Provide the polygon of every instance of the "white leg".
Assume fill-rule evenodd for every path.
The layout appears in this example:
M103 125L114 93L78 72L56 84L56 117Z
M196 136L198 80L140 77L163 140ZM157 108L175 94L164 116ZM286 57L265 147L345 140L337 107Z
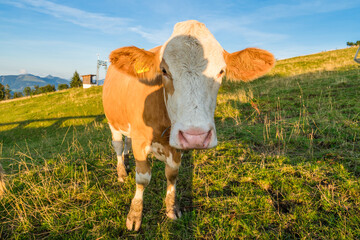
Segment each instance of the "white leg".
M167 216L171 219L175 220L176 219L181 217L181 212L177 204L176 203L176 180L178 175L179 169L181 162L181 154L176 151L175 149L171 149L170 154L166 159L165 173L167 180L167 191L165 200Z
M117 155L117 167L118 179L120 182L124 182L125 178L127 177L127 173L124 161L123 152L123 148L124 144L122 138L122 134L121 132L116 130L109 124L112 134L112 144Z
M135 195L131 203L130 210L127 216L126 225L128 230L133 230L138 231L140 227L142 219L143 201L143 194L146 187L149 183L151 178L151 169L150 164L147 160L147 152L142 145L141 141L140 144L133 143L133 151L135 159L136 167L136 190Z

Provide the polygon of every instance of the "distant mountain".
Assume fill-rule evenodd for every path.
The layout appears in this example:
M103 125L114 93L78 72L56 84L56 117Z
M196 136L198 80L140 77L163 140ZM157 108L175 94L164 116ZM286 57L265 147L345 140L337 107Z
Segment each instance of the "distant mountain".
M57 88L59 83L60 84L70 84L69 80L49 75L45 77L41 77L30 74L23 74L19 75L0 75L0 83L5 86L7 84L9 85L11 90L14 92L22 92L24 88L28 86L32 88L35 86L33 85L38 85L39 87L44 86L49 84L53 85Z

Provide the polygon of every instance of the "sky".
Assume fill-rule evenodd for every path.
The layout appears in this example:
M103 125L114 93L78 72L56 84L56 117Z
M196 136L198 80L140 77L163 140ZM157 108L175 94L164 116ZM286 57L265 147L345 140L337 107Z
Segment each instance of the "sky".
M282 1L266 0L229 0L225 1L209 0L176 0L172 1L148 0L37 0L0 0L0 75L34 74L40 76L50 75L70 79L76 70L80 75L96 74L96 64L99 54L100 60L107 60L111 51L124 46L136 46L140 48L149 49L162 44L170 37L174 26L177 22L194 19L204 23L227 52L234 52L249 47L255 47L265 49L273 53L277 59L283 59L346 47L346 42L355 42L360 40L360 27L357 19L360 12L360 0L286 0ZM105 71L101 68L100 79L105 78Z

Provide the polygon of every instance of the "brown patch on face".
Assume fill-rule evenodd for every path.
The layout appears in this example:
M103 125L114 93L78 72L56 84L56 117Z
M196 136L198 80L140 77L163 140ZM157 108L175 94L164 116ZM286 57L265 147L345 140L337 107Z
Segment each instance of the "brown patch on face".
M166 101L167 99L167 94L173 95L174 91L173 81L172 76L170 72L169 68L165 60L163 59L160 64L160 68L162 72L163 86L164 84L166 94L165 95Z
M275 64L275 59L273 55L269 52L261 49L253 48L248 48L241 51L236 52L231 54L225 51L223 53L226 64L227 64L226 69L226 77L231 80L251 81L267 73Z

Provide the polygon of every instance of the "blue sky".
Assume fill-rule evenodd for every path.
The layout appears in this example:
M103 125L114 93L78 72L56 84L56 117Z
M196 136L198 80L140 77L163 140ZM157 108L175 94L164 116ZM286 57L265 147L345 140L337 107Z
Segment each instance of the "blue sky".
M193 19L204 22L223 47L230 52L236 51L249 47L258 47L271 51L277 59L281 59L346 47L346 42L360 40L359 22L355 19L359 16L360 0L298 0L275 1L265 0L223 1L209 0L205 1L195 0L168 1L122 0L103 0L99 1L83 0L0 0L0 75L27 73L43 76L48 74L70 79L76 69L81 74L96 73L97 53L105 61L111 51L119 47L132 45L147 49L160 45L170 36L175 22ZM104 70L99 77L104 78Z

